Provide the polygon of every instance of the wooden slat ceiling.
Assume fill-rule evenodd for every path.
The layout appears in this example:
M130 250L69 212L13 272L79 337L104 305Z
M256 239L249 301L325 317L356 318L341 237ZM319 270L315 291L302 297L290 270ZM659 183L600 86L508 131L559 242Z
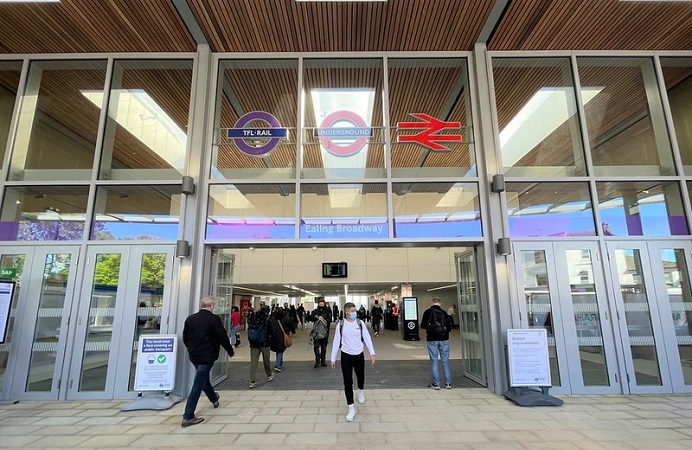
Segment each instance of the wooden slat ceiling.
M89 0L62 0L58 3L31 4L5 3L0 4L0 53L70 53L93 52L196 52L196 45L171 0L119 0L115 1Z
M654 2L610 0L511 0L489 43L488 50L692 50L692 2Z
M466 51L471 49L487 18L494 0L389 0L385 2L299 2L289 0L188 0L191 9L207 38L213 51L224 52L313 52L356 51Z
M487 21L495 0L391 0L385 2L298 2L292 0L185 0L213 51L220 52L320 52L359 51L466 51L472 48ZM161 52L187 52L196 50L196 44L172 0L61 0L61 3L0 3L0 53ZM489 43L489 50L692 50L692 4L688 2L650 2L611 0L511 0Z

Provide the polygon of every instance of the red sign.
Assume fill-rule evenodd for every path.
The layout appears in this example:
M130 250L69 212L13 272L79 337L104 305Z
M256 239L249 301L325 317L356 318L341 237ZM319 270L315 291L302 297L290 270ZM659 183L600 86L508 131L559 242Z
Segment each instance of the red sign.
M461 142L462 138L461 134L435 134L446 129L461 129L461 122L445 122L423 113L411 113L410 115L422 121L423 122L399 122L397 125L398 129L417 129L424 130L414 135L398 135L398 142L414 142L424 146L434 151L449 151L449 149L436 142Z

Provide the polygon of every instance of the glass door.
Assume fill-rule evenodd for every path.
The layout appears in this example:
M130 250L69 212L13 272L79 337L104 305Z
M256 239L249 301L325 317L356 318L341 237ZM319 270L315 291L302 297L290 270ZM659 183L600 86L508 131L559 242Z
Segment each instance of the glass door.
M17 310L16 323L21 323L21 328L14 327L16 356L12 364L14 372L10 396L14 399L43 400L55 400L59 398L68 335L69 321L72 306L77 263L78 247L39 247L29 250L25 254L3 255L2 260L19 269L17 279L20 292L21 311Z
M547 330L552 383L554 392L572 394L599 393L619 393L621 389L618 383L615 346L612 336L612 325L606 299L605 281L597 243L559 243L540 242L536 243L515 243L513 256L519 277L518 290L521 301L518 306L520 328L543 328Z
M212 249L212 284L209 292L214 297L216 302L214 314L220 317L226 330L230 332L230 315L233 304L233 277L234 255L227 253L220 249ZM227 373L228 359L222 348L221 355L212 368L211 377L212 383L215 385L227 378Z
M680 241L667 241L646 243L612 242L608 244L616 296L621 324L621 338L624 344L625 358L630 393L640 393L692 392L692 334L690 326L692 315L692 298L690 284L690 259L692 252L692 243Z
M19 334L23 329L19 328L15 333L14 325L23 323L22 319L27 294L24 288L26 281L30 276L30 268L34 250L24 247L1 247L0 252L0 267L16 269L16 276L12 279L16 284L6 331L5 343L0 344L0 399L6 400L12 397L11 385L16 366L15 362L18 356ZM29 262L27 265L27 252L29 256Z
M484 347L483 338L483 318L477 273L477 250L475 247L467 252L455 254L455 259L457 275L457 293L462 351L462 369L465 376L483 385L487 385Z
M133 391L138 337L145 334L159 334L168 332L169 299L172 276L173 248L169 246L150 246L134 247L104 246L90 248L87 255L80 308L76 330L75 349L68 391L69 398L125 398L137 394Z

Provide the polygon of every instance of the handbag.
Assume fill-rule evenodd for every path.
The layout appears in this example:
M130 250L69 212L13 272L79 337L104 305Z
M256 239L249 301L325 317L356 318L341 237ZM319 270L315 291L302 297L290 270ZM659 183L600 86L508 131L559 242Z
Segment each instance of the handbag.
M291 347L292 343L292 339L290 335L286 333L285 332L282 325L280 321L277 321L277 322L283 333L285 349Z

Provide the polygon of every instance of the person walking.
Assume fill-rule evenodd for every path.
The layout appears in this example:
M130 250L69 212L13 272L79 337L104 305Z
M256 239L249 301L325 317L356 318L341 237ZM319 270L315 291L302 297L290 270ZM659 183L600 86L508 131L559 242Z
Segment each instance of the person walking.
M230 357L234 357L234 350L220 318L214 314L215 302L212 296L206 296L201 299L201 307L200 311L187 317L184 323L183 334L183 342L188 351L190 361L194 366L196 371L195 376L186 404L182 420L181 427L187 427L201 423L205 418L194 415L201 393L203 391L215 409L219 407L220 395L215 391L210 381L210 372L215 362L219 357L220 349L222 345Z
M290 319L294 324L294 328L296 328L298 324L298 320L297 311L295 305L290 305L290 306L287 312Z
M323 367L327 367L326 360L326 351L329 335L329 328L332 321L332 310L326 304L324 297L318 297L318 307L314 309L310 317L313 324L313 328L310 333L313 344L313 348L315 359L314 368Z
M239 343L239 333L241 320L241 316L240 311L238 306L233 306L232 311L230 315L230 322L231 326L230 337L231 344L236 348L238 347Z
M426 330L426 336L431 368L431 383L427 386L439 391L440 387L440 380L438 362L438 355L442 362L443 370L447 389L451 389L452 378L449 357L450 350L449 333L453 327L449 316L441 307L441 299L436 297L432 299L432 305L422 315L420 327Z
M383 315L383 310L379 305L378 300L375 300L373 306L371 310L371 321L374 334L375 338L379 336L380 328L380 323L382 319Z
M250 347L250 354L251 358L250 369L250 383L249 388L253 389L257 387L256 376L260 353L262 356L264 369L267 376L267 381L270 382L274 379L274 374L271 369L270 362L270 347L272 336L272 327L269 316L270 307L266 304L261 306L257 312L253 312L250 317L248 323L248 340Z
M455 328L457 328L455 324L456 320L455 318L456 312L456 305L452 305L448 308L447 313L449 315L453 330Z
M301 328L302 329L304 329L304 320L306 311L302 303L301 303L296 310Z
M272 316L272 320L273 334L271 342L270 349L276 353L274 372L283 372L284 355L286 347L285 335L295 334L296 329L294 323L283 308L277 308L277 311Z
M341 366L343 378L345 395L348 407L346 418L349 422L354 420L356 413L354 404L353 381L353 373L355 370L358 390L358 402L361 404L365 403L364 383L365 379L364 370L365 366L364 351L364 343L368 350L370 362L374 366L376 359L375 350L368 330L364 322L357 318L355 304L349 302L344 305L344 320L340 321L336 327L330 360L332 369L336 369L336 360L337 354L341 349Z

